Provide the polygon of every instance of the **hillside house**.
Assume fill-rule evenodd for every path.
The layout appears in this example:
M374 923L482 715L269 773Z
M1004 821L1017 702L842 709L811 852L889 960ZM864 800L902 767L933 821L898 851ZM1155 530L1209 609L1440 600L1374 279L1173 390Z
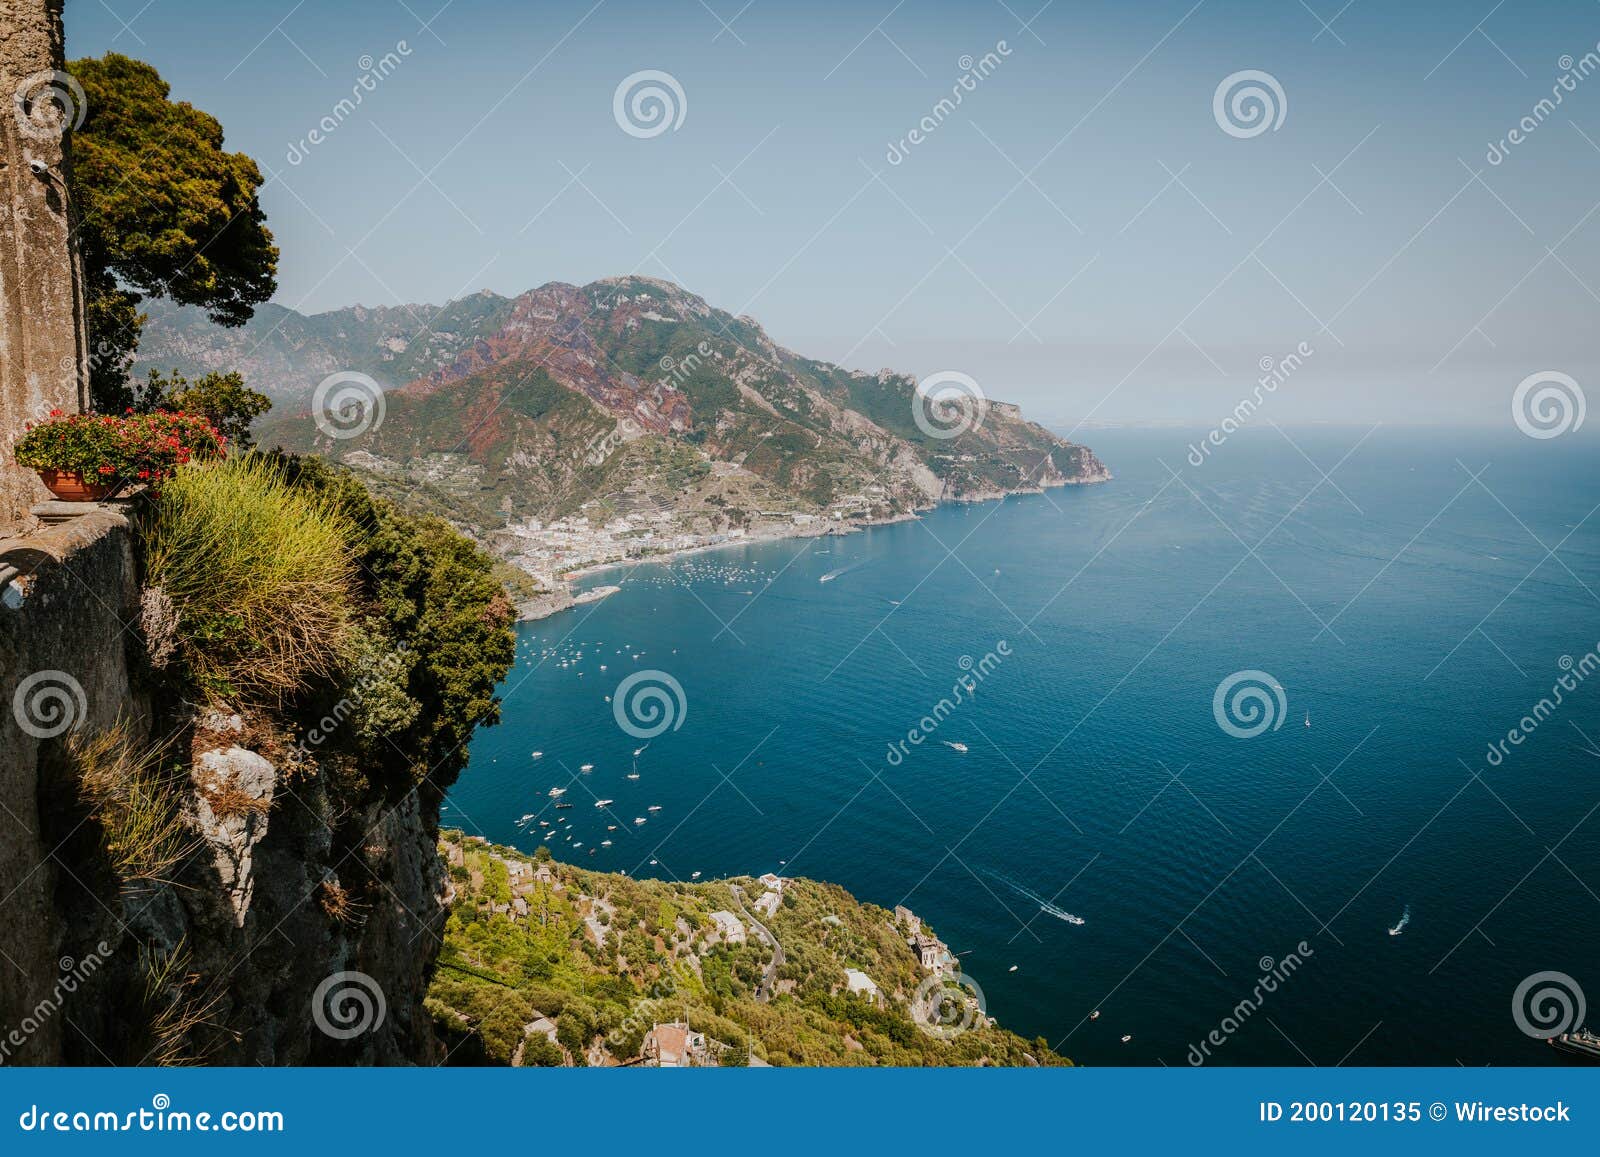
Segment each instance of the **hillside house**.
M646 1036L641 1051L645 1066L662 1068L707 1067L712 1065L704 1034L691 1030L686 1022L654 1025Z
M954 964L954 958L947 946L936 936L923 932L919 932L912 937L911 943L922 967L934 973L942 973L949 970Z
M864 996L870 1003L878 1003L881 997L880 990L874 981L866 973L854 968L845 968L848 988L851 993Z
M725 943L733 944L744 943L747 937L746 929L741 920L731 912L725 911L711 912L711 918Z

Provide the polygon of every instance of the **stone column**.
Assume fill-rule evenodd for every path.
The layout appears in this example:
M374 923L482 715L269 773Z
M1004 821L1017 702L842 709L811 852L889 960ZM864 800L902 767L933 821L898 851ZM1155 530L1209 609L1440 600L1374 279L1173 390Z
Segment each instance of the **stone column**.
M61 0L0 0L0 535L26 517L29 506L49 496L31 472L15 467L10 450L28 422L40 419L55 407L72 413L86 407L87 346L81 286L67 193L66 134L83 118L84 100L81 88L65 74Z

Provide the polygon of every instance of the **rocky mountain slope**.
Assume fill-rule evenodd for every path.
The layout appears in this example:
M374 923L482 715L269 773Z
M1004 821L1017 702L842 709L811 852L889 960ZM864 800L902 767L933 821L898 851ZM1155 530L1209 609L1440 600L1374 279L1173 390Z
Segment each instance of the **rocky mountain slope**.
M447 1048L448 1063L607 1066L657 1063L665 1040L688 1066L803 1065L1056 1065L1068 1063L1041 1040L1029 1042L995 1024L985 1013L982 991L916 915L860 902L836 885L796 877L678 882L583 870L555 861L543 846L532 856L447 830L440 837L451 880L451 911L426 1005Z
M191 372L226 366L241 368L250 384L278 398L277 412L261 433L264 443L320 453L360 470L392 496L439 510L510 558L526 545L527 531L579 513L596 525L619 516L670 513L676 533L756 532L815 518L833 524L900 517L943 500L970 500L1110 477L1093 453L1024 420L1015 406L983 399L967 411L929 406L912 378L886 371L871 375L803 357L779 346L754 321L720 311L674 284L627 276L579 287L555 282L510 299L484 293L446 305L343 310L308 318L288 311L263 312L242 331L220 331L170 308L153 316L140 353L143 363ZM307 405L318 381L336 370L365 372L386 388L382 413L357 437L334 438Z

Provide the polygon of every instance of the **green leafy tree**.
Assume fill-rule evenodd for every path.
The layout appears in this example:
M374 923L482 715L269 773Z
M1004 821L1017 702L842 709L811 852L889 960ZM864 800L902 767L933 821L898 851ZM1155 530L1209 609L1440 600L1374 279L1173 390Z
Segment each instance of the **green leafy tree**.
M70 188L76 209L91 351L91 395L97 410L118 413L135 401L127 373L145 320L137 308L146 295L205 308L213 321L226 326L242 326L274 291L278 253L257 197L263 180L256 162L245 154L225 152L220 122L187 103L169 100L170 89L151 65L110 52L105 57L80 59L69 66L86 93L86 118L71 136L72 162Z
M209 373L192 382L175 371L166 377L151 369L146 383L133 403L135 408L145 410L164 409L205 416L234 446L248 447L252 441L250 430L254 420L271 408L272 403L264 394L246 387L240 372Z

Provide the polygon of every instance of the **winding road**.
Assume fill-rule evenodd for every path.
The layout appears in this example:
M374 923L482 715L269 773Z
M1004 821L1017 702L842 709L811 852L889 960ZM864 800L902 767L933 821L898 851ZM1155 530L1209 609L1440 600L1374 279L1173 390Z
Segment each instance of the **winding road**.
M744 918L753 926L772 950L772 958L769 963L755 997L758 1002L769 1002L775 986L777 970L784 964L784 953L781 945L773 933L753 916L746 905L746 899L742 887L730 884L729 888L735 902Z

